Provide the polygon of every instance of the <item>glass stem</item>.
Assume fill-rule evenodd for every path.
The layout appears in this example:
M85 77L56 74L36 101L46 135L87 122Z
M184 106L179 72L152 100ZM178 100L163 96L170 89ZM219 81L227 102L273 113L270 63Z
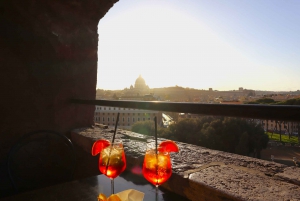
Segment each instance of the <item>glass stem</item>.
M111 179L111 194L114 194L114 179Z
M158 185L156 185L156 201L158 201Z

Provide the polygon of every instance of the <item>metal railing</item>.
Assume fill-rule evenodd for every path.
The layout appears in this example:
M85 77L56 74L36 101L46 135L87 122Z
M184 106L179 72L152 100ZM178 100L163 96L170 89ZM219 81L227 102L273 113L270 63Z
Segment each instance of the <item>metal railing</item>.
M289 121L300 122L300 106L280 105L267 105L245 104L214 104L192 103L167 102L159 101L135 101L113 100L94 100L72 99L70 103L93 105L106 106L128 108L141 109L150 110L170 112L187 113L207 115L237 117L258 119L275 120L280 120Z

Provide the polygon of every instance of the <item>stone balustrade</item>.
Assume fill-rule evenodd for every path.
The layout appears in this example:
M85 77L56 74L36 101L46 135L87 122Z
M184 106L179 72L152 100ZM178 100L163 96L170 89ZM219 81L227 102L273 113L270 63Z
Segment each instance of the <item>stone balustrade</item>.
M173 169L172 177L162 186L172 191L184 196L193 201L205 200L218 201L256 200L267 201L281 200L284 201L293 201L300 200L300 168L296 167L291 167L281 164L257 159L215 150L184 143L177 142L180 149L180 153L171 153ZM129 131L117 129L116 138L123 139L127 162L127 169L132 168L135 166L142 166L143 158L147 142L152 142L154 138ZM72 142L90 154L93 142L99 139L111 139L114 131L114 129L96 126L95 127L78 129L72 131L71 136ZM160 138L159 141L166 140Z

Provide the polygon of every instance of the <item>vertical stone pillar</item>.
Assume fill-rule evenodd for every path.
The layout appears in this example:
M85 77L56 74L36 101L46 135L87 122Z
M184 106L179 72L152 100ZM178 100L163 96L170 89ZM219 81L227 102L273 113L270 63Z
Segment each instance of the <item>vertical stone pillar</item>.
M93 125L93 118L94 106L78 105L68 103L71 98L95 99L97 77L97 54L98 38L97 27L99 21L113 5L118 0L25 0L5 0L0 3L0 56L1 76L0 83L2 96L0 100L1 108L0 112L2 117L0 131L0 159L5 155L12 144L22 135L33 130L44 129L50 129L65 133L75 128Z

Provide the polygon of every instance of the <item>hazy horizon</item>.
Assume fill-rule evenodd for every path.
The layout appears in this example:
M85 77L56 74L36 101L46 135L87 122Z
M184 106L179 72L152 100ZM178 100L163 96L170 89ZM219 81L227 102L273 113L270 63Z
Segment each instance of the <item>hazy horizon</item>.
M247 89L266 91L296 91L300 89L300 38L298 34L300 30L300 1L295 0L283 1L276 0L254 1L248 1L230 0L226 1L216 0L207 1L203 0L167 0L163 1L157 0L121 0L115 4L99 23L98 28L99 35L97 89L112 90L121 90L134 84L140 73L150 88L172 87L177 85L182 87L208 90L210 88L221 91L236 90L240 87Z
M258 89L242 88L245 90L246 90L263 91L261 92L265 91L276 92L295 92L299 90L286 91L288 90L262 90ZM177 85L173 86L170 86L156 87L153 88L149 87L150 89L161 88L169 88L174 87L178 86L176 87L181 87L186 89L188 88L198 90L209 90L209 88L205 89L201 89L189 87L185 87ZM107 90L116 91L120 91L125 89L125 88L129 89L131 87L129 86L130 87L125 87L118 89L108 89L100 88L96 88L96 90L104 90L109 91ZM239 89L239 87L238 87L234 89L225 90L221 90L213 88L212 89L213 91L217 90L215 91L234 91L234 90L238 91ZM134 83L131 85L134 86Z

